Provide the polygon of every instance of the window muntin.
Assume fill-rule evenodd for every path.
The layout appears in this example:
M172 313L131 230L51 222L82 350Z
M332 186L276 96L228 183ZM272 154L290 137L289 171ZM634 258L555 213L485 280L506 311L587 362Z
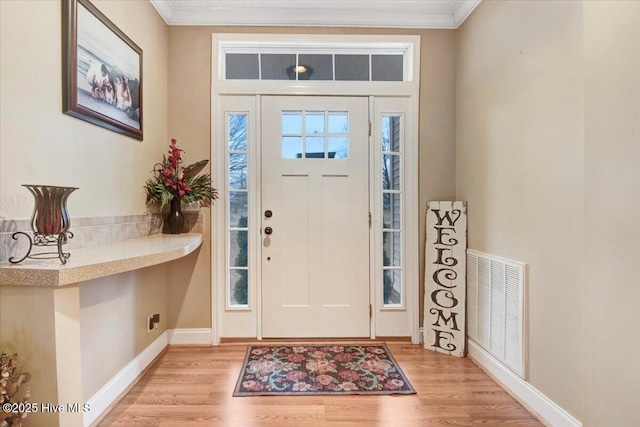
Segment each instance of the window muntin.
M358 52L312 53L287 51L275 54L271 49L268 53L254 52L249 53L226 51L224 55L225 61L224 80L305 80L328 81L356 81L401 82L406 81L406 64L404 51L391 50L387 53L374 53L365 49Z
M402 281L403 258L402 253L402 217L401 213L402 201L402 159L401 154L402 139L401 116L393 115L383 115L381 127L382 142L381 146L382 154L382 207L383 227L382 231L383 261L383 307L402 307L404 288Z
M305 117L305 134L320 134L324 133L325 112L306 112Z
M369 81L370 79L369 55L363 55L352 54L348 55L335 55L335 80L348 81Z
M229 155L229 190L247 190L247 154L231 153Z
M233 76L233 79L251 79L255 80L260 78L259 69L259 54L241 54L227 53L225 59L225 76Z
M282 116L282 133L295 134L302 134L302 116L301 112L284 112Z
M295 64L296 58L296 54L260 54L260 76L261 80L289 80L287 73L287 69L291 64Z
M348 117L347 113L328 113L328 133L348 133Z
M333 55L329 54L298 54L298 64L306 64L314 71L311 73L297 75L300 81L306 77L310 80L333 80Z
M325 158L325 137L316 137L306 136L305 139L306 152L305 157L310 158Z
M348 158L348 138L344 137L337 137L339 138L332 137L328 137L328 154L329 158L344 159Z
M228 212L229 223L227 229L227 239L229 250L227 269L228 284L227 289L227 306L232 307L248 307L248 294L249 272L248 256L249 252L248 233L248 218L249 206L248 199L247 140L247 113L243 114L227 114L227 158Z
M293 159L301 157L300 153L302 153L302 137L300 136L295 137L289 136L283 136L282 141L282 159Z
M371 55L371 61L372 81L403 81L403 57L399 55Z
M282 159L323 159L327 158L334 159L346 159L349 155L349 142L348 135L349 125L347 112L333 111L284 111L281 116L282 144Z

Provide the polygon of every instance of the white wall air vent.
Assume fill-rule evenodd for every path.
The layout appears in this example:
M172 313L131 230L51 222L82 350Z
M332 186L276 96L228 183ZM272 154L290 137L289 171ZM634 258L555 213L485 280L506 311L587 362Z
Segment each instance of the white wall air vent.
M468 338L483 348L503 364L522 378L526 379L526 362L525 271L525 264L512 261L467 249L467 328Z

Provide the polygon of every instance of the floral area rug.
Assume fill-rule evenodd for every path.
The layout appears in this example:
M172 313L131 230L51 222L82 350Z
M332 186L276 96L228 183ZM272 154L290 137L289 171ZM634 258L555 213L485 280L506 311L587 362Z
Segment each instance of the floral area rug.
M385 345L380 343L369 345L337 345L249 346L241 372L234 391L234 396L280 395L345 394L414 394L415 391Z

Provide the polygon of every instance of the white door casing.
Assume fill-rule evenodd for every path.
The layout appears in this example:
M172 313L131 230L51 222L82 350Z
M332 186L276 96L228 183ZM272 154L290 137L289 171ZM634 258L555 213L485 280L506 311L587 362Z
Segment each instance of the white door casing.
M301 96L273 97L262 97L262 144L261 151L262 173L262 337L292 338L297 337L366 337L370 336L369 319L369 203L368 99L353 97L305 97ZM348 141L348 158L330 158L328 141L337 136L329 123L332 117L344 117L345 112L348 118L348 130L345 136ZM300 119L302 132L297 136L283 136L283 112ZM300 144L297 158L283 158L283 141L287 137ZM310 151L319 151L311 144L325 139L325 158L306 158ZM310 127L313 118L325 121L319 133L311 133ZM264 215L267 210L272 212L271 218Z
M369 159L369 196L373 227L369 236L370 301L373 306L370 337L411 336L413 343L418 343L420 338L418 312L419 297L418 278L419 262L418 257L419 221L422 217L422 209L418 202L418 111L420 81L420 36L289 35L275 34L213 34L211 62L211 154L212 177L221 198L211 207L211 342L217 346L223 338L262 338L262 277L263 247L260 232L262 225L261 176L261 98L267 96L299 95L304 96L345 96L368 97L372 132ZM402 82L300 81L284 81L225 80L224 51L229 46L241 47L248 52L287 48L298 49L304 45L312 49L320 46L328 50L357 46L384 50L390 46L407 49L406 80ZM382 307L382 204L380 187L380 119L384 114L403 115L404 148L403 153L402 227L403 274L402 281L406 297L401 307ZM249 273L248 306L234 306L229 304L229 286L233 285L228 276L229 249L229 195L226 190L227 180L227 114L246 114L248 126L248 228L249 251L248 268Z

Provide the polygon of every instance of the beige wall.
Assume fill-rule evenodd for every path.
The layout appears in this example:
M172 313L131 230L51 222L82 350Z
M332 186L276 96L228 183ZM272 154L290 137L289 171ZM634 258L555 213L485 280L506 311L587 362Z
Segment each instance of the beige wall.
M203 243L197 250L185 257L172 262L168 271L168 322L167 329L189 328L211 328L211 322L211 245L210 208L202 208L204 218L203 231Z
M43 184L75 186L81 188L70 196L68 204L71 217L141 214L145 212L145 198L142 187L152 167L167 147L167 27L149 2L105 1L92 2L143 49L144 142L129 138L62 113L61 4L57 1L0 1L1 30L0 47L2 55L0 77L0 217L25 218L30 216L33 204L32 197L20 184Z
M530 383L583 422L584 427L631 426L637 423L640 391L639 346L639 249L639 133L640 101L638 3L624 2L522 1L518 2L482 2L458 32L457 63L457 197L469 201L469 248L528 263Z
M80 285L80 305L81 347L83 392L85 401L90 398L167 329L168 312L167 307L167 272L172 264L163 264L158 266L88 281ZM147 316L153 313L160 313L159 328L148 333L146 329Z
M456 157L457 199L468 201L469 248L527 263L528 269L529 350L530 382L554 401L575 415L582 414L581 387L583 341L580 333L584 310L583 281L584 253L583 245L584 155L584 115L582 37L582 6L580 2L482 2L459 31L457 58L457 132Z
M584 3L585 113L585 198L584 202L585 220L585 271L583 289L585 304L583 315L584 363L584 426L615 426L626 427L637 426L640 418L640 28L640 2L589 1Z
M203 158L210 158L211 70L211 34L216 33L270 33L375 34L421 35L421 89L419 149L420 155L419 196L420 234L424 236L424 214L427 200L449 200L455 196L455 49L456 32L446 30L414 30L338 28L218 27L188 26L170 26L169 35L169 134L184 146L186 160L193 161ZM191 295L189 309L178 314L175 304L183 304L184 299L170 303L170 312L176 312L176 327L210 327L210 300L204 297L210 295L210 282L202 280L208 275L203 270L211 266L201 263L187 288L176 291L186 295ZM424 237L420 239L420 288L423 289ZM221 203L213 207L214 211L221 208Z
M128 138L62 113L61 5L59 1L0 1L1 33L0 96L0 217L25 218L30 216L33 203L32 197L20 185L26 183L76 186L81 188L69 198L69 209L73 224L73 217L142 214L145 210L145 197L142 187L154 163L158 161L168 146L167 104L168 28L148 1L95 1L95 5L143 49L144 142ZM80 285L83 380L85 398L89 397L167 328L167 265L130 273L112 276ZM44 351L36 345L47 325L34 316L30 327L16 332L13 316L4 315L0 317L0 347L10 346L28 361L24 368L32 372L32 401L45 402L37 391L55 384L41 366L49 366L48 358L54 347L50 338ZM21 310L27 317L37 301L26 295L45 296L45 290L5 288L1 294L3 307L11 295L12 311ZM151 313L161 313L160 331L147 335L145 326L146 316ZM52 304L49 298L42 300L43 304Z

